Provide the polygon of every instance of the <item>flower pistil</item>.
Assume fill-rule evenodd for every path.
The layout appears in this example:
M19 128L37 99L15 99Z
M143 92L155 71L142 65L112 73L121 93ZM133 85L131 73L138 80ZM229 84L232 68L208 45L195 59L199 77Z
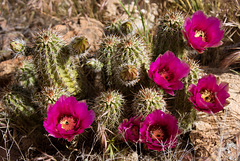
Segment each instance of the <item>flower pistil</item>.
M201 37L202 39L202 41L206 42L206 36L204 32L205 31L200 30L196 30L195 33L194 37Z
M159 140L159 141L164 139L164 133L162 129L159 125L156 125L152 127L151 126L150 131L151 139L155 140Z
M74 129L75 125L76 125L75 120L73 117L70 117L67 116L63 117L60 121L60 122L62 129L63 129L67 132L68 131Z
M215 99L214 93L212 91L206 90L202 90L199 92L201 95L201 99L202 97L205 102L214 103Z
M159 73L166 81L170 81L172 78L173 77L172 74L167 71L167 70L164 69L160 72Z

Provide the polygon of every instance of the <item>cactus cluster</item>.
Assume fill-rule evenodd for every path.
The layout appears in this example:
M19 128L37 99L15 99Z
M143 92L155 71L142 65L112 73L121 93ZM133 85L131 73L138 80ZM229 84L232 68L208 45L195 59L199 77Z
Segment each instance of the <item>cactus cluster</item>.
M192 60L188 58L184 51L185 47L181 32L183 24L183 18L182 14L169 12L159 22L153 48L154 49L150 49L146 42L138 35L134 32L134 28L131 21L120 21L106 28L106 36L102 38L98 51L94 54L88 54L90 46L88 39L82 36L78 37L74 37L70 43L66 43L58 34L50 30L41 32L37 34L32 48L28 47L24 41L15 41L11 43L12 50L25 56L31 54L30 58L24 60L22 66L18 71L16 77L16 82L17 88L13 87L3 98L5 106L16 116L20 115L29 116L40 112L42 116L46 116L47 107L50 107L49 104L54 104L63 95L67 97L74 96L79 101L84 98L89 104L88 108L92 108L96 115L92 130L101 139L100 143L105 149L105 153L111 153L119 147L115 143L121 140L118 134L118 128L123 119L127 117L138 116L146 118L150 114L155 111L161 110L165 113L171 113L178 117L181 128L186 131L191 129L196 116L196 111L192 108L192 104L188 100L189 97L188 88L191 84L196 84L199 78L200 67ZM170 73L168 69L175 65L173 63L166 67L165 66L158 69L152 79L162 79L162 84L154 84L148 77L151 61L168 50L174 51L173 57L180 61L174 61L180 64L182 62L176 56L182 59L186 62L185 67L189 65L190 71L187 77L176 82L172 81L175 77L174 68ZM160 132L158 123L150 132ZM75 127L74 118L65 116ZM75 142L69 147L75 147L77 140L75 138ZM164 90L172 96L164 94ZM68 126L69 122L65 122L64 126ZM183 88L177 87L183 84ZM161 85L167 87L162 89ZM175 90L177 94L173 97ZM168 110L169 105L173 107Z
M151 53L146 46L143 40L138 36L133 34L129 35L124 34L116 36L118 34L110 34L105 37L102 42L100 46L99 55L99 59L104 65L103 69L106 74L107 79L109 84L119 88L119 87L123 86L127 87L136 85L143 76L143 73L148 71L150 63L151 57ZM131 26L132 26L130 22L122 23L119 29L125 29L130 32L131 30L125 28Z
M33 43L33 47L29 47L25 41L17 39L10 43L10 46L15 55L22 56L20 68L16 71L16 75L14 85L8 87L2 100L5 108L8 112L9 117L13 119L14 125L18 125L19 129L24 129L25 132L30 133L33 129L42 124L42 117L32 118L40 114L45 115L49 104L53 104L63 95L67 96L74 95L81 97L83 97L82 90L82 80L81 78L82 70L79 62L83 60L77 60L78 56L85 53L89 46L87 38L81 37L75 37L69 45L55 32L51 30L47 30L37 33L37 34ZM34 123L32 124L28 123L30 119ZM27 125L26 128L21 126Z

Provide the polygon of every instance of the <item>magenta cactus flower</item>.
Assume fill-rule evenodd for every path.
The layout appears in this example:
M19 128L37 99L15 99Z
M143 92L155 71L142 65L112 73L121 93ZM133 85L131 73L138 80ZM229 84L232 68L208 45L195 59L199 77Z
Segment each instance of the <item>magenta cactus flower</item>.
M150 66L149 73L148 73L150 78L161 88L165 90L165 92L169 93L169 94L174 96L174 94L173 90L178 90L183 88L183 85L181 81L179 80L181 79L189 74L190 70L189 65L186 63L180 61L171 51L168 51L163 54L163 55L158 57L155 62L153 62Z
M221 28L219 19L215 17L211 17L207 18L202 11L197 11L192 15L192 19L188 18L185 21L184 26L185 32L183 29L182 32L189 45L193 48L200 53L203 53L206 48L213 47L217 47L221 45L222 44L221 40L224 34L224 31L219 29Z
M205 76L198 81L197 86L196 86L192 84L189 87L189 91L191 94L190 98L189 99L194 105L196 110L208 113L216 113L222 110L225 105L227 105L227 103L226 99L230 96L228 92L229 88L228 83L223 82L218 85L218 83L216 78L214 75L210 74L210 75Z
M66 139L70 142L74 137L76 135L84 132L84 129L89 128L90 128L90 126L93 122L95 117L95 113L91 110L88 111L88 107L85 102L78 102L75 97L71 96L72 97L61 96L54 105L49 104L47 114L47 118L44 119L43 125L46 130L50 135L51 136L58 138L62 138Z
M162 151L170 148L174 148L176 146L177 142L177 135L181 132L179 132L177 124L177 119L171 115L170 114L166 114L160 110L156 110L149 114L141 125L140 132L140 141L145 144L148 148L149 149L153 150Z
M142 116L137 117L135 116L136 117L131 117L129 121L128 119L123 120L123 124L122 122L118 128L119 129L119 133L123 134L124 138L124 139L127 143L128 141L136 143L137 141L138 143L139 137L139 133L140 125L142 117Z

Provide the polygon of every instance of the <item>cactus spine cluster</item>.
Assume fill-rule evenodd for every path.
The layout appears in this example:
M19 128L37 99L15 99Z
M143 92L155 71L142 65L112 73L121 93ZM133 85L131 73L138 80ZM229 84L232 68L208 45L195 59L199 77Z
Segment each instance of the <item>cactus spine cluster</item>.
M135 94L134 98L134 102L133 105L136 115L141 115L146 116L155 110L159 109L160 110L166 112L166 103L163 97L163 92L157 90L153 88L144 88L139 91L139 92Z
M115 129L116 131L116 128L119 124L120 118L123 110L123 106L124 102L123 95L118 92L114 90L113 91L109 90L111 91L103 92L95 99L95 104L94 108L98 117L97 120L100 120L101 123L105 125L107 129L113 130Z

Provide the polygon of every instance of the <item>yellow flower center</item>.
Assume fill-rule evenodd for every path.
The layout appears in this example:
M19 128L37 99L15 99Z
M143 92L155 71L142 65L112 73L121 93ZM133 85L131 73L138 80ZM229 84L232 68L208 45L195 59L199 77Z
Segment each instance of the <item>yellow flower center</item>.
M201 99L202 97L204 101L207 102L214 103L215 99L214 93L210 91L206 90L203 90L199 92L201 95Z
M64 129L66 131L73 130L76 124L74 118L72 117L68 117L67 116L63 117L60 121L60 122L62 129Z
M164 133L160 126L157 125L150 128L150 137L154 140L159 140L159 141L164 139Z
M205 33L201 30L196 30L195 33L195 37L201 37L202 39L202 41L206 42L206 37Z

